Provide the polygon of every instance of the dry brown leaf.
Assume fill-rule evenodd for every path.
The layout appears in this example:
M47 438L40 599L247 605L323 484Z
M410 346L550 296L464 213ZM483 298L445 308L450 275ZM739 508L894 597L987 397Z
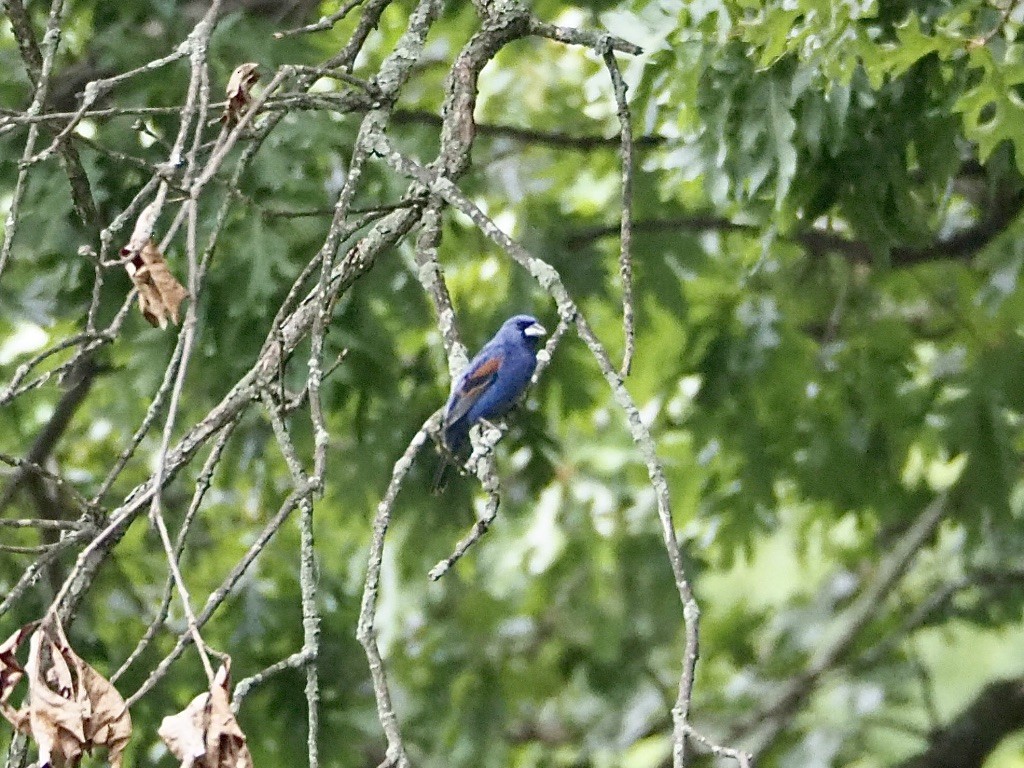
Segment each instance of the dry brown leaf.
M181 760L183 766L205 765L204 758L206 754L205 738L208 716L206 706L210 698L209 692L205 692L192 700L185 710L175 715L165 716L157 733L174 756Z
M229 79L226 90L227 102L222 118L222 122L229 126L236 124L240 116L250 103L252 86L260 79L257 63L250 62L241 65L236 68Z
M164 718L158 731L161 738L176 757L182 761L182 768L197 766L204 768L253 768L252 758L246 745L246 738L237 723L230 707L230 685L229 676L230 662L226 662L218 671L212 689L195 697L182 712Z
M120 765L121 755L130 740L132 729L131 720L124 700L111 683L90 666L81 662L81 682L82 688L92 708L92 716L86 720L84 731L87 745L107 746L108 750L108 761L116 768Z
M17 728L21 728L22 719L19 713L6 702L17 683L25 676L25 670L18 662L15 655L22 642L37 626L37 622L33 622L22 627L9 637L0 647L0 713Z
M142 248L138 255L124 264L128 273L138 290L139 307L147 321L161 329L166 328L168 317L176 325L179 321L179 311L181 303L188 295L187 291L177 280L168 268L155 242L150 240Z
M158 214L157 204L155 200L144 208L138 217L131 237L128 242L120 251L122 256L137 256L150 241L155 225Z
M91 752L96 745L108 747L108 760L114 768L120 767L122 753L131 735L131 720L124 700L110 683L74 653L67 641L58 620L53 618L46 621L31 635L29 657L23 671L17 664L13 654L25 635L34 625L25 626L0 647L0 669L12 673L7 677L27 675L29 688L25 703L16 712L3 701L2 712L17 728L30 734L39 747L39 764L52 766L77 765L84 752Z

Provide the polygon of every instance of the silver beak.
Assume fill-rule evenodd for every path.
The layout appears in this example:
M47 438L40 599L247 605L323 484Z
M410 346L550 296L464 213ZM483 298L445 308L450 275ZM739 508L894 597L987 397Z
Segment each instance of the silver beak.
M545 328L537 322L534 322L523 330L523 334L528 337L540 337L544 336L548 333Z

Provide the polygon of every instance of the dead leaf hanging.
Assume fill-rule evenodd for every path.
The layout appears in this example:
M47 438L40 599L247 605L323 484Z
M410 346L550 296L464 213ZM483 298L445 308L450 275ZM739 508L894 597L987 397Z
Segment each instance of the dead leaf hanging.
M162 329L166 327L168 318L177 325L179 321L179 310L182 302L189 294L169 270L163 257L154 241L149 240L142 248L138 255L124 264L128 273L138 290L139 308L149 323Z
M120 768L122 753L131 736L131 720L124 700L110 683L74 653L67 641L58 620L52 616L43 622L30 638L28 660L23 670L14 657L17 648L34 625L25 626L0 647L0 712L18 729L30 734L39 747L39 765L46 766L77 765L83 754L98 746L108 747L108 760L114 768ZM27 676L29 688L25 702L17 712L5 702L21 675Z
M20 715L6 702L17 684L25 676L25 671L17 661L15 654L26 636L35 629L38 623L34 622L22 627L9 637L0 647L0 713L13 724L16 728L20 728Z
M228 127L235 125L243 112L249 105L251 98L251 88L260 78L257 63L250 62L241 65L236 68L229 79L226 90L227 102L221 119Z
M131 236L128 242L120 251L122 256L137 256L150 241L159 212L157 201L153 201L142 210L137 219Z
M229 661L218 669L211 691L196 696L182 712L164 718L158 731L161 738L176 757L182 761L182 768L253 768L252 759L246 744L246 738L237 723L230 707Z
M124 700L111 683L90 666L82 661L80 682L92 707L92 716L85 721L84 733L87 744L108 746L108 758L112 765L120 766L120 755L131 737L131 720Z

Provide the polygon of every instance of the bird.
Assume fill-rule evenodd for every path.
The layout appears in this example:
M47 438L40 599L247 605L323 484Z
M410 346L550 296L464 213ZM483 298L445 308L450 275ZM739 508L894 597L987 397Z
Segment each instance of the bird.
M470 429L477 421L496 419L506 414L523 394L536 368L538 348L547 331L533 316L518 314L506 320L495 334L481 349L454 381L450 395L445 407L441 427L441 442L448 455L442 456L434 479L433 490L438 493L444 486L444 475L452 457L457 456L467 444Z

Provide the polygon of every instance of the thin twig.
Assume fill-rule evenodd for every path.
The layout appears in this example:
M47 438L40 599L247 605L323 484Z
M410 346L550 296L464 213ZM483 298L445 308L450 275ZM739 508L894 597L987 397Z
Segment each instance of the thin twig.
M54 62L60 39L60 24L64 8L64 0L52 0L46 30L41 47L37 48L25 10L20 0L7 0L5 6L26 65L35 87L33 99L26 114L35 115L41 113L48 91ZM39 126L32 123L22 154L21 161L4 228L3 239L0 243L0 277L4 271L11 254L17 226L20 222L20 207L26 190L31 158L39 135Z
M838 624L839 628L829 641L821 644L802 672L778 688L778 694L730 729L731 738L759 730L753 751L756 756L773 743L794 715L798 707L814 689L820 679L834 667L854 645L863 629L877 613L878 606L911 566L919 552L946 514L948 498L944 493L930 503L907 530L878 566L875 577L847 610Z
M232 699L232 711L237 714L243 701L253 689L263 684L270 678L285 671L292 669L300 669L315 661L314 657L304 651L300 650L264 669L239 681L235 686Z
M477 134L482 137L505 139L526 144L540 145L563 150L585 152L601 149L621 149L621 135L608 137L596 133L582 134L572 134L555 131L542 130L511 125L477 122L476 127ZM393 112L393 124L417 124L439 128L443 123L443 117L430 111L398 109ZM638 149L651 149L664 146L669 140L665 137L653 134L634 137L634 146Z
M4 552L14 554L43 554L56 547L60 546L60 542L55 542L38 545L13 545L0 543L0 552Z
M686 736L700 745L716 757L726 759L732 759L738 764L739 768L753 768L753 756L748 752L735 748L719 745L689 725L686 729Z
M162 382L150 401L143 419L130 440L114 462L93 498L92 503L99 503L119 476L155 422L162 408L166 397L175 383L187 336L183 334L179 334L176 344L164 373Z
M214 471L219 464L225 448L238 422L233 420L224 427L213 446L199 474L190 504L177 535L173 555L174 562L179 562L193 521L211 484ZM116 682L132 665L141 655L165 623L167 618L174 588L174 578L172 574L168 574L160 604L144 634L133 650L118 669L110 676L111 683Z
M194 194L188 203L188 234L186 248L189 264L189 293L192 298L188 305L182 330L181 355L170 397L161 443L158 453L154 484L155 489L150 502L149 516L159 535L168 561L169 568L179 594L190 633L211 686L215 684L215 674L205 643L201 638L187 588L180 572L163 516L162 505L162 489L168 451L179 402L197 331L196 299L199 293L198 270L198 258L196 248L197 206ZM220 1L214 0L205 17L198 23L190 37L191 77L186 105L177 139L172 150L172 162L182 150L188 128L194 124L196 133L200 133L205 122L208 99L203 96L204 73L207 59L206 53ZM166 191L166 185L161 185L161 192Z
M493 448L503 434L499 428L483 429L481 436L474 443L473 453L466 465L475 471L488 498L485 504L484 511L465 537L458 542L450 555L435 565L428 573L429 579L436 581L446 574L489 529L496 518L500 503L500 491L498 478L493 465L492 454Z
M83 529L61 539L58 544L41 554L39 558L28 566L19 579L0 603L0 617L8 612L11 608L21 597L27 589L35 583L43 569L50 565L61 553L82 541L91 533L91 529Z
M627 88L617 64L613 50L609 46L602 54L612 82L620 126L621 148L621 208L620 253L619 262L623 293L622 304L623 308L624 350L620 372L623 377L629 376L635 347L632 252L633 147L633 139L630 112L626 94Z
M399 460L394 464L390 483L378 506L374 522L357 630L357 637L368 658L378 713L388 744L387 757L396 768L407 768L409 764L391 698L382 658L376 641L375 618L384 543L395 501L416 456L440 423L440 412L433 415L418 431Z
M82 521L59 520L45 519L0 519L0 527L25 528L33 528L53 530L81 530L90 526L90 524Z
M273 35L275 39L280 39L291 36L329 30L339 21L345 18L352 10L363 2L363 0L347 0L337 11L327 16L321 17L317 22L304 26L292 29L277 32Z
M62 475L51 471L33 461L12 456L0 452L0 462L18 468L19 472L30 473L36 477L44 479L68 494L70 498L82 513L94 513L97 509L97 505L85 499ZM79 524L56 520L46 521L56 527L83 527ZM4 508L9 500L5 491L4 498L0 499L0 509ZM14 522L0 519L0 526ZM13 477L8 489L13 485L14 479Z
M445 348L450 376L454 380L468 362L466 347L461 340L451 299L440 264L437 251L441 236L441 201L435 198L430 201L423 212L421 228L416 241L415 260L417 267L416 276L433 304L443 344Z
M640 416L640 412L603 346L564 286L558 273L551 265L534 256L507 235L448 179L437 175L398 152L386 137L381 136L374 150L398 171L420 182L470 218L482 231L531 274L556 302L560 316L575 325L578 334L590 350L610 387L614 398L626 415L630 432L645 461L656 501L665 545L683 608L686 642L677 700L674 709L673 761L676 768L685 766L686 730L689 726L689 709L692 696L698 652L698 631L700 611L685 571L672 517L669 490L652 435Z
M300 652L305 662L306 679L305 692L307 703L307 747L309 768L318 768L319 703L320 697L318 670L319 652L320 618L317 606L317 572L315 558L313 519L314 506L309 495L301 501L300 528L300 582L303 632L303 647Z
M254 542L217 589L210 594L203 609L196 617L196 627L201 629L234 588L251 564L264 548L298 504L302 496L309 489L297 489L286 498L278 511L264 527ZM166 674L171 666L180 656L191 640L191 634L187 629L178 639L172 651L157 665L144 682L125 702L129 708L153 688Z
M26 376L37 366L52 356L70 348L91 342L103 337L92 330L72 335L39 352L16 368L15 372L0 396L0 405L9 402L10 393L17 389Z
M532 19L530 26L530 33L536 36L544 37L558 42L590 48L598 52L609 49L632 55L639 55L644 52L639 46L617 37L594 31L570 27L558 26Z
M313 527L313 497L316 486L304 471L281 412L284 403L274 403L269 388L262 391L261 398L268 412L277 441L291 473L295 487L308 489L306 494L300 499L300 579L302 618L304 636L302 649L299 653L305 660L308 728L307 737L309 768L317 768L318 759L319 685L317 665L319 654L320 619L316 603L316 570Z
M190 46L188 40L179 45L173 52L163 57L151 61L135 69L104 79L89 82L84 89L81 107L55 136L50 145L40 152L24 161L28 164L35 164L46 160L54 154L79 124L86 113L96 100L107 93L118 83L144 73L153 71L183 58L189 54Z

